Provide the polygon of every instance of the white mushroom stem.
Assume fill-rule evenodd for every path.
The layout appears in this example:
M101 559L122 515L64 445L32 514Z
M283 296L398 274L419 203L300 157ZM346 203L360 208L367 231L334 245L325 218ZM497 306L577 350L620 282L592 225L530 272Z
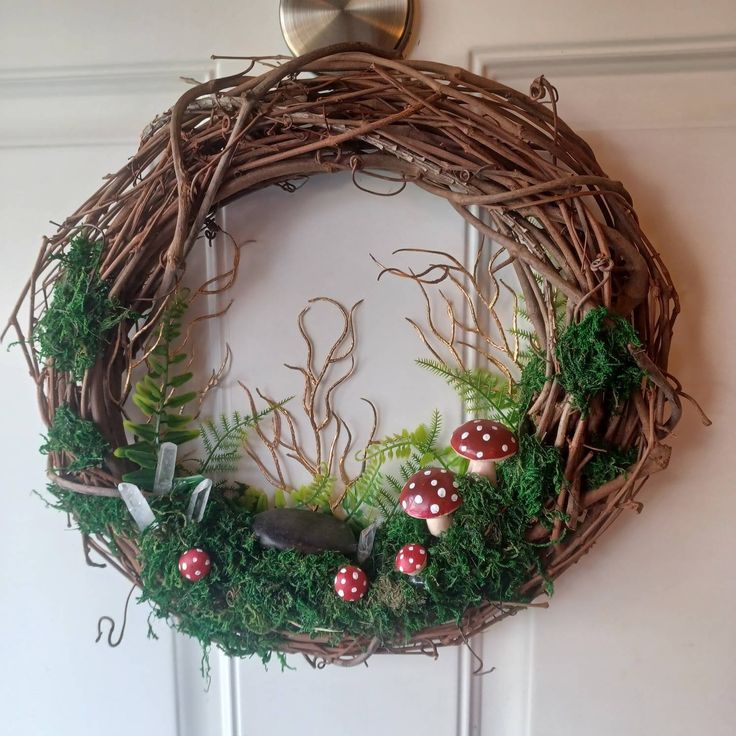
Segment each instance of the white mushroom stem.
M450 527L452 514L446 514L446 515L438 517L426 519L428 529L433 536L438 537L440 536Z
M497 481L496 466L495 461L489 460L470 460L468 468L468 472L477 474L487 478L495 485Z

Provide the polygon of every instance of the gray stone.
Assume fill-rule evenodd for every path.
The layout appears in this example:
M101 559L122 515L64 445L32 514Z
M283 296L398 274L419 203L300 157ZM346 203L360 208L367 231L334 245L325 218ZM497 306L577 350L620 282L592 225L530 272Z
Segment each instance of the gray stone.
M307 510L282 508L265 511L254 516L252 526L254 533L262 546L283 550L292 549L307 554L317 553L329 550L335 550L347 555L355 554L357 546L355 536L349 526L331 515Z

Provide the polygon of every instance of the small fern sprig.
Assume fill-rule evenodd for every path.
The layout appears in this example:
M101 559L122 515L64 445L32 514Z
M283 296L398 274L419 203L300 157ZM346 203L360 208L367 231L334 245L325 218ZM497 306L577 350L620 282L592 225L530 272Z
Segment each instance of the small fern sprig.
M199 396L196 391L181 391L193 379L193 373L186 371L177 374L176 367L185 363L188 357L186 353L176 351L173 346L181 334L181 323L189 303L189 291L183 290L175 295L162 316L156 343L149 356L147 363L148 372L135 384L131 400L147 419L143 422L124 421L124 427L133 434L134 442L126 446L117 448L114 453L118 457L127 459L139 466L139 470L124 475L123 480L148 489L153 487L159 449L163 441L180 445L197 438L200 432L189 427L194 417L183 413L183 408Z
M370 462L366 463L363 471L360 475L346 490L342 505L347 514L345 520L348 521L359 516L365 506L375 509L381 509L385 518L390 518L398 502L398 497L392 498L385 489L385 478L381 470L383 464L380 457L376 455Z
M202 424L198 433L201 437L205 455L204 459L200 461L199 470L200 475L233 472L242 456L244 443L249 429L258 424L262 419L273 411L280 409L289 399L280 402L276 403L257 413L246 415L236 411L229 415L222 415L218 421L209 421Z
M437 446L442 426L442 416L436 409L429 424L423 424L412 431L406 429L370 444L358 459L363 461L364 467L360 475L347 489L341 505L347 514L346 520L370 521L377 512L388 520L396 511L400 492L407 479L421 468L433 462L438 462L448 469L453 461L446 450ZM384 467L388 462L402 460L398 470L398 477L384 472Z
M423 455L429 454L435 446L441 432L442 424L442 417L439 411L434 410L430 424L422 424L412 431L405 429L396 434L385 437L379 441L370 444L363 453L359 454L357 460L367 462L376 459L382 464L394 459L404 459L409 457L414 450L418 451Z
M475 369L469 370L452 367L435 360L422 358L416 361L419 365L445 380L457 393L467 411L473 416L489 418L499 418L511 426L515 425L515 408L513 398L509 393L506 381L503 377L481 369Z
M331 497L337 480L328 471L327 467L323 464L320 468L320 472L315 476L311 482L291 491L286 491L282 489L277 490L274 499L274 504L277 508L290 507L304 508L329 514L331 510Z

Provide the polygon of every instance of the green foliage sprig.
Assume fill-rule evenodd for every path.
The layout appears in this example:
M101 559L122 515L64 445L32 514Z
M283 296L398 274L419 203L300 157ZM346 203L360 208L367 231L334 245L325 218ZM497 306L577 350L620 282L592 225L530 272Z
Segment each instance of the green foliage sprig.
M109 284L99 277L99 265L103 250L103 241L92 241L80 235L72 239L66 252L53 256L58 261L61 273L54 287L49 305L36 324L32 336L40 357L52 361L59 372L68 372L76 382L81 380L86 370L92 367L109 341L110 330L128 317L132 319L139 317L120 304L118 300L109 296Z
M290 398L272 405L254 415L244 415L235 410L231 415L222 415L218 421L208 421L201 425L199 431L205 451L205 457L200 463L199 474L218 474L234 471L242 456L243 446L249 429L256 425L261 419L284 405Z
M370 445L359 458L365 464L362 473L348 488L342 502L348 520L356 519L364 524L370 522L378 512L386 519L393 515L398 505L398 497L407 479L422 467L436 462L447 468L464 469L468 464L447 448L440 447L438 443L442 426L441 413L435 411L429 424L423 424L412 431L405 429ZM397 472L390 474L383 467L392 460L402 460Z
M148 371L135 385L132 396L132 401L147 419L143 422L124 421L124 425L133 435L134 443L115 449L115 455L129 460L139 466L140 470L125 474L124 480L149 489L153 487L159 449L163 442L169 442L179 445L199 437L199 431L188 426L194 421L191 415L183 413L181 409L198 397L197 391L181 391L193 379L193 374L188 371L177 373L177 368L185 364L188 358L187 353L175 351L174 344L181 335L181 321L189 305L188 292L182 290L174 296L162 316L156 344L148 359Z
M69 455L74 459L67 465L59 469L69 473L76 473L91 467L101 467L110 450L110 446L94 422L83 419L67 405L63 404L57 408L43 445L39 451L44 454L63 452Z
M498 419L511 426L515 426L518 420L514 398L505 379L498 375L482 369L465 369L452 367L433 359L420 359L416 361L419 365L445 380L457 393L468 413L473 417Z
M332 494L337 480L330 475L325 465L311 482L289 492L288 493L282 489L277 490L274 497L274 504L278 509L290 506L305 508L330 514L331 510L330 504Z

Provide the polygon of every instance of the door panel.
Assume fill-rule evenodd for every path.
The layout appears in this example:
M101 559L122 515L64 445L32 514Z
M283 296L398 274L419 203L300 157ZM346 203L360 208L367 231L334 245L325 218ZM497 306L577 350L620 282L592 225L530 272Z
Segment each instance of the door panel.
M583 560L558 581L550 609L519 614L512 627L493 628L484 635L484 653L497 670L482 681L483 723L479 733L584 735L589 733L686 734L706 728L710 734L730 734L736 721L736 707L723 682L736 682L736 669L730 656L736 637L724 627L722 603L715 605L720 582L729 578L733 546L726 527L735 505L726 466L718 460L726 439L713 429L704 432L696 412L689 409L673 440L673 459L669 472L652 478L638 499L644 502L644 514L626 514ZM645 230L669 268L681 297L683 312L676 326L670 369L706 405L716 428L736 412L736 402L716 388L726 384L735 353L723 336L732 332L734 260L724 239L723 214L728 211L736 182L736 44L718 39L710 43L612 44L568 50L578 63L555 62L552 48L515 49L509 58L497 50L475 54L475 68L521 89L537 55L560 93L559 115L591 144L605 171L628 186ZM721 593L733 600L733 589Z
M429 421L433 408L441 409L446 420L445 437L461 416L457 400L443 382L414 364L415 357L428 354L404 316L422 320L424 304L417 286L390 276L377 281L380 269L370 256L387 265L400 262L391 252L401 247L424 247L445 250L463 260L465 244L463 223L445 203L413 187L394 197L373 196L355 189L348 173L312 178L295 194L275 188L255 193L226 208L225 228L237 242L246 242L237 289L223 298L235 300L223 321L224 337L234 354L226 398L231 408L244 408L244 395L236 380L259 386L276 399L296 395L289 408L300 417L301 378L282 364L304 365L305 347L297 329L297 315L313 296L335 298L348 308L360 299L364 300L356 312L356 374L334 394L335 406L353 432L356 442L347 464L350 473L359 470L353 455L366 444L371 413L361 397L374 401L379 410L379 436ZM451 733L455 719L457 656L449 650L436 663L421 657L375 657L365 666L346 671L336 667L313 672L301 657L288 657L295 670L277 674L278 664L271 663L267 677L258 661L246 661L238 665L239 693L243 733L286 732L298 712L300 733L321 734L389 732L404 716L407 703L423 705L411 708L412 726L426 733ZM342 325L333 308L315 303L305 321L315 338L317 366ZM251 461L242 468L242 479L264 487L263 476ZM294 485L309 479L296 463L286 465ZM396 186L361 177L360 185L390 191ZM309 427L301 421L302 435L309 440Z

